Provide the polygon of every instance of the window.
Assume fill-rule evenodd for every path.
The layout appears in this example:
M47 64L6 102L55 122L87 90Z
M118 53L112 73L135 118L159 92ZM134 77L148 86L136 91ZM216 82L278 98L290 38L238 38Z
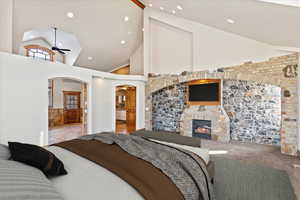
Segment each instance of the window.
M47 48L39 46L40 45L28 45L24 47L26 50L26 56L31 57L35 59L45 60L50 61L54 61L54 57L55 53L51 50Z

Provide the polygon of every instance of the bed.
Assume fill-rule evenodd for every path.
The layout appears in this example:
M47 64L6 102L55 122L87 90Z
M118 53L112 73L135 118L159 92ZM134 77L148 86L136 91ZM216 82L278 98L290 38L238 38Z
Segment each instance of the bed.
M137 200L150 199L148 200L170 199L174 200L193 199L213 200L214 198L209 177L207 173L193 172L203 175L200 181L205 187L207 183L207 188L201 188L201 198L188 197L189 194L184 193L182 189L185 185L185 183L176 182L170 174L166 173L162 167L154 163L150 164L150 161L136 155L132 156L130 150L125 148L121 149L123 140L125 136L117 136L109 133L107 138L102 138L107 134L90 135L85 138L69 141L45 148L54 154L57 158L63 162L65 168L68 173L67 175L49 178L55 189L64 200L109 199L115 200L119 199L126 200ZM162 149L171 149L167 151L173 152L179 148L182 150L181 155L186 150L191 151L196 158L203 161L200 168L193 168L189 169L189 163L182 164L185 171L200 171L207 167L212 166L209 157L208 150L197 147L193 147L185 145L172 143L155 139L148 139L132 136L131 142L138 142L142 141L145 147L154 145L157 149L157 145ZM143 166L136 169L129 167L132 169L126 168L130 165L124 160L120 159L120 154L114 154L108 155L105 153L107 149L111 149L111 144L117 144L112 148L121 148L117 151L123 153L121 158L129 156L144 164L135 166ZM105 162L108 158L120 164L119 171L114 171L114 167L108 168ZM155 169L152 182L147 182L148 176L152 176L151 171L147 167ZM121 176L127 173L135 179L127 179ZM155 198L156 192L163 191L161 196ZM127 142L127 137L124 145L134 146L133 143ZM99 160L104 160L105 164L97 162L97 156ZM125 169L122 173L118 173L121 169ZM145 185L138 185L144 181ZM113 139L112 143L106 141ZM155 156L161 157L155 152ZM132 180L138 182L133 184ZM174 161L171 165L179 161ZM179 154L173 154L177 157ZM137 175L134 171L138 171ZM168 158L166 156L166 163ZM107 158L101 158L107 156Z

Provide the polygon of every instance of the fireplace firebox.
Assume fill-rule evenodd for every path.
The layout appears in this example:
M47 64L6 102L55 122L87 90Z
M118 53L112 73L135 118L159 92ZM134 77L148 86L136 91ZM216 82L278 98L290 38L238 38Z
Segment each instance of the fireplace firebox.
M205 139L211 139L211 130L212 122L209 120L199 120L193 119L192 124L192 133L193 137L197 137Z

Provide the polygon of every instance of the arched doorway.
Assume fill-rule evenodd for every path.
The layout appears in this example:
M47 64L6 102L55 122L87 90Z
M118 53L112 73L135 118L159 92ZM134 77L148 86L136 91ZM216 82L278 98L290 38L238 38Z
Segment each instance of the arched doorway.
M116 103L116 128L115 132L121 134L129 134L135 131L136 129L136 87L134 86L126 85L116 86L116 95L115 99Z
M52 144L57 143L68 140L74 139L87 134L87 84L83 82L77 80L66 78L56 78L48 80L48 95L49 99L48 112L48 144Z

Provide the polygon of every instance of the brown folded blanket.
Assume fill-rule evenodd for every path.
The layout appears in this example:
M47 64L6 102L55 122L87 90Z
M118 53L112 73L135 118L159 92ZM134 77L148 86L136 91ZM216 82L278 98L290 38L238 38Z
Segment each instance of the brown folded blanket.
M64 142L54 145L63 148L72 152L93 162L98 164L103 167L115 174L132 186L143 196L145 200L184 200L183 196L179 190L169 177L168 177L159 169L155 167L151 164L143 160L133 156L129 154L120 148L117 144L109 145L96 140L77 140L73 140Z

